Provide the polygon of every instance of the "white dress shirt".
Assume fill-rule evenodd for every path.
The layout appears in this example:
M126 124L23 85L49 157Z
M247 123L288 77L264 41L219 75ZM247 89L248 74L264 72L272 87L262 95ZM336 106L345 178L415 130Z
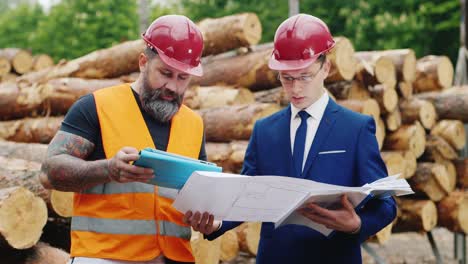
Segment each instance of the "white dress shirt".
M302 110L306 111L310 116L307 120L307 126L306 139L305 143L303 160L302 169L304 169L308 154L310 149L319 125L329 100L328 92L324 92L322 96L318 100L308 107L304 109L300 109L291 104L291 116L290 127L291 149L293 154L294 148L294 143L296 132L300 125L301 119L298 113Z

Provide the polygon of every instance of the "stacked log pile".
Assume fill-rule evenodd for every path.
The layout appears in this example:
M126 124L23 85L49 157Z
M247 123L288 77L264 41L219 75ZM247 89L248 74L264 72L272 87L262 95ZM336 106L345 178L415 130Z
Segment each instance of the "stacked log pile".
M418 231L427 233L437 225L458 232L468 233L468 159L459 156L459 152L466 144L466 133L463 124L468 122L468 87L452 87L453 66L446 56L427 56L417 59L412 49L377 51L355 51L351 42L346 37L336 37L337 46L328 54L332 66L325 85L326 90L338 104L357 112L373 117L376 128L376 138L389 174L399 174L409 181L416 194L398 200L398 219L371 239L383 244L394 232ZM6 141L0 143L0 177L6 184L0 188L22 186L44 201L44 208L57 217L69 217L72 204L71 194L44 190L39 187L37 177L48 144L59 128L64 116L73 103L81 96L102 88L135 80L138 75L138 55L146 45L140 40L127 42L80 57L45 70L23 74L13 82L0 83L0 138ZM194 109L202 116L205 126L206 149L209 160L223 167L225 172L240 173L251 132L256 121L286 107L289 103L275 72L268 68L267 63L272 51L271 43L257 45L261 35L261 26L255 14L248 13L199 22L205 37L205 53L202 61L205 74L199 78L193 78L185 97L185 104ZM192 238L192 245L198 263L217 263L234 259L239 253L255 256L259 237L259 223L246 223L213 242L206 241L196 232ZM0 72L4 68L0 59ZM0 236L5 234L0 227Z
M39 71L45 69L54 65L54 61L49 55L45 54L41 54L33 55L28 51L23 49L15 48L7 48L3 49L0 49L0 82L13 82L20 76L27 73L35 71Z

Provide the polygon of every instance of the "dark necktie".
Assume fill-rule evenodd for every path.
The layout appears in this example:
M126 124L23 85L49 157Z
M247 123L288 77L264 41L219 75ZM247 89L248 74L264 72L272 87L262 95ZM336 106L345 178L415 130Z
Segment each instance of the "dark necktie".
M302 167L304 155L305 142L306 138L307 128L307 119L310 115L306 112L305 111L301 111L297 114L301 117L301 122L299 127L296 132L294 143L293 154L293 159L295 166L297 174L302 177Z

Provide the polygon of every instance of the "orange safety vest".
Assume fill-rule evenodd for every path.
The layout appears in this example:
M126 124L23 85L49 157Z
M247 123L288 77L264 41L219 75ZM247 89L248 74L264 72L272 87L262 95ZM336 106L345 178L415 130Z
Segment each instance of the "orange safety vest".
M159 187L139 182L125 183L110 182L90 188L74 195L74 207L71 228L71 256L76 256L134 261L145 261L153 259L161 254L175 261L188 262L194 261L190 244L191 231L190 227L182 222L183 214L175 210L171 205L178 190ZM99 119L104 151L107 158L112 158L123 146L130 146L140 149L147 147L155 147L149 131L129 85L126 84L94 91L97 112ZM178 154L193 158L198 158L203 138L203 123L201 117L183 104L179 111L172 119L167 152Z

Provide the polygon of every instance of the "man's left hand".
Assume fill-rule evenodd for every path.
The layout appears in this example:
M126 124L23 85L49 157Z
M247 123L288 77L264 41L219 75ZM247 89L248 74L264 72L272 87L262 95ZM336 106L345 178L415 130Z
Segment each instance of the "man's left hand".
M343 232L350 233L356 233L360 230L361 224L361 219L356 213L353 206L348 199L346 195L341 196L341 207L336 209L331 210L318 206L317 204L311 203L307 204L302 208L297 211L309 219L315 222L323 225L330 229Z

